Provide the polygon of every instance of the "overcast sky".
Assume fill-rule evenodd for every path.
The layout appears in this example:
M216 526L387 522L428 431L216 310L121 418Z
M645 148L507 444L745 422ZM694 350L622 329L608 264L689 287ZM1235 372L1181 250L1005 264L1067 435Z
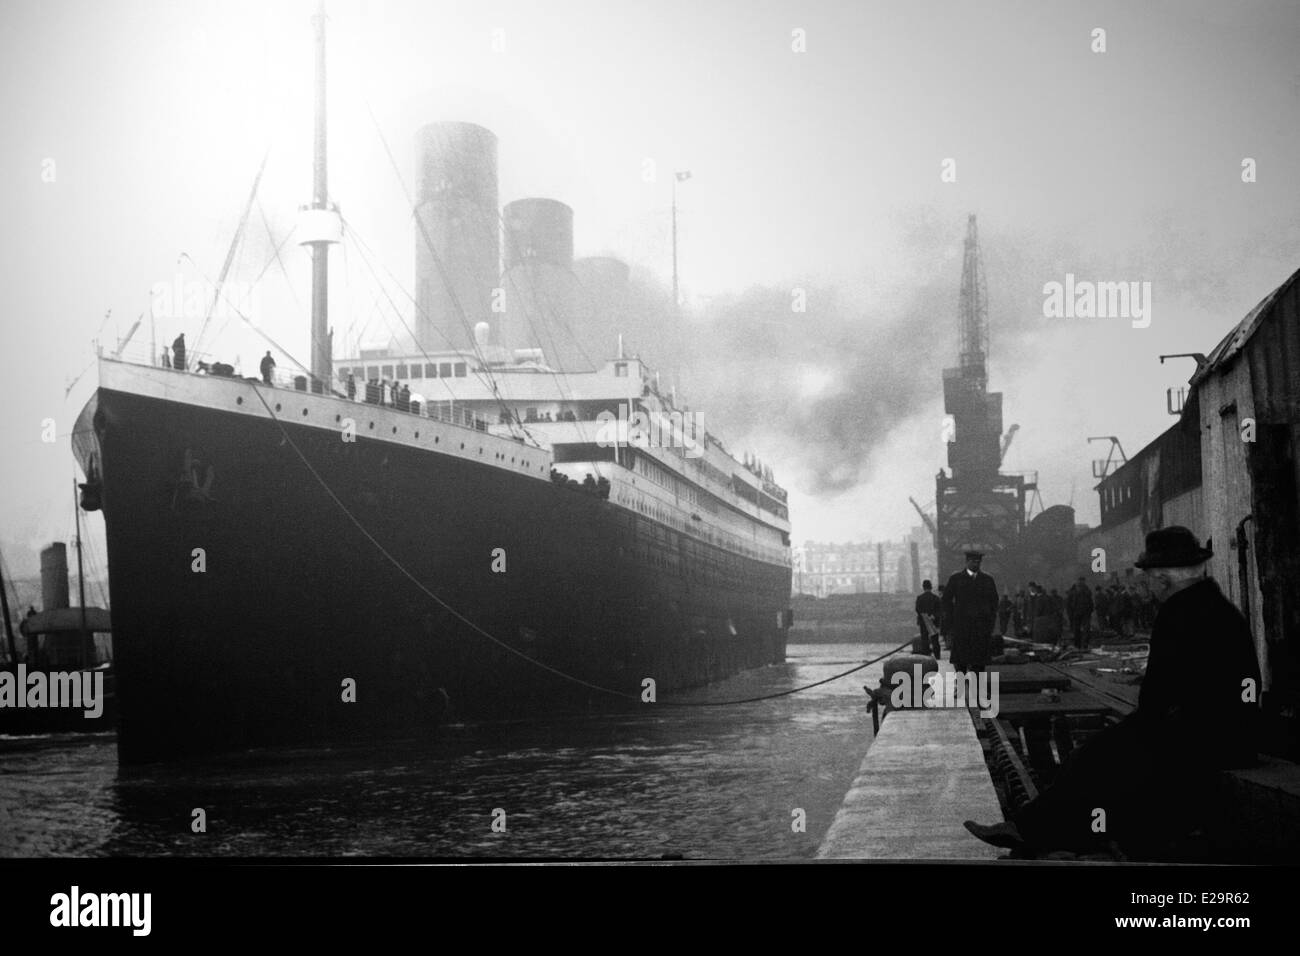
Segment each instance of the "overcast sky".
M376 123L411 183L415 128L440 118L478 121L499 136L501 200L550 195L574 207L576 253L619 255L648 287L668 284L670 169L694 172L680 190L681 269L691 354L684 364L684 390L733 450L758 453L790 489L795 541L897 538L916 522L906 496L930 503L943 454L940 368L956 362L956 304L967 213L978 213L992 318L990 388L1004 392L1005 425L1021 425L1005 468L1038 471L1045 505L1073 502L1083 522L1097 519L1086 436L1117 434L1131 454L1170 424L1163 393L1191 375L1190 360L1159 365L1160 352L1207 351L1257 302L1300 265L1300 7L1294 2L1215 3L867 2L365 2L330 3L331 189L353 232L409 290L414 242L402 183L390 167ZM96 334L110 351L149 304L153 284L217 275L262 155L270 150L259 202L230 279L252 282L289 230L310 189L311 2L6 2L0 15L0 201L2 242L0 547L9 566L35 567L35 549L68 533L73 466L66 433L94 385L90 363ZM1151 282L1151 326L1139 329L1126 319L1044 318L1044 285L1069 273L1081 280ZM259 287L260 325L292 354L307 355L308 257L291 243ZM376 331L375 284L354 253L337 253L332 322L344 341ZM238 321L213 323L214 350L251 370L262 343ZM159 346L184 328L192 340L201 318L158 324ZM41 443L43 419L56 419L60 440ZM807 312L790 311L795 288L807 291ZM956 182L942 181L943 160L955 159ZM1242 182L1244 159L1255 160L1256 182ZM133 344L148 345L147 318ZM635 343L654 361L655 341ZM644 181L647 158L660 174Z

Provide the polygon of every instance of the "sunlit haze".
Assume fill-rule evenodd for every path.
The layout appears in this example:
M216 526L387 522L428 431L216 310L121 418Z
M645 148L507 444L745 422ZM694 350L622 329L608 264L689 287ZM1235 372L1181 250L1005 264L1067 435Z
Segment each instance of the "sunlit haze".
M576 255L613 254L627 262L645 303L669 301L672 170L692 171L678 189L682 330L650 334L657 312L628 330L628 347L663 369L680 365L682 394L736 455L755 453L789 490L794 541L896 539L919 522L907 499L930 502L944 456L941 369L956 362L958 291L967 214L977 213L991 308L990 389L1004 393L1004 424L1020 426L1003 467L1038 472L1043 504L1072 503L1086 523L1098 519L1087 436L1116 434L1132 452L1170 425L1164 391L1189 379L1191 360L1157 361L1161 353L1207 352L1300 262L1300 21L1291 2L1012 3L684 2L418 3L337 1L329 5L330 192L370 263L346 245L333 252L331 305L336 354L400 331L383 290L410 316L415 241L411 213L415 129L434 120L472 120L499 137L500 201L551 196L573 207ZM110 353L142 314L132 345L159 348L181 331L198 338L202 316L149 324L151 290L159 283L203 281L219 274L263 155L268 164L228 280L254 292L259 329L303 362L309 354L309 255L286 238L311 191L312 2L17 2L0 13L0 57L6 68L0 207L5 209L0 440L5 450L0 547L10 565L30 573L40 546L69 537L75 467L66 434L94 387L93 339ZM1044 285L1066 278L1152 283L1152 320L1044 318ZM203 347L252 375L266 344L239 316L214 316ZM1107 32L1105 54L1089 49L1095 27ZM1258 181L1242 182L1243 159L1255 160ZM46 418L58 424L57 442L41 441ZM941 178L944 160L955 159L956 181Z

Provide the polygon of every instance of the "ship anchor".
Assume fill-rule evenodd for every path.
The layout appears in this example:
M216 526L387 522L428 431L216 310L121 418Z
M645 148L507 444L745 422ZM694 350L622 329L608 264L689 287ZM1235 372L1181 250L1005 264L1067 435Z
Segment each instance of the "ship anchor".
M186 449L184 461L172 501L172 510L176 512L179 499L193 503L210 503L214 500L210 494L214 478L214 468L212 464L208 464L201 484L199 478L201 460L195 457L190 449Z

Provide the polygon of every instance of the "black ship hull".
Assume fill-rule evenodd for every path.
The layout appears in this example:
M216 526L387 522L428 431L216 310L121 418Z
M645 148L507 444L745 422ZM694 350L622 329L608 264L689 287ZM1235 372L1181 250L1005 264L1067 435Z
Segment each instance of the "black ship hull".
M90 407L94 440L78 443L78 456L100 495L106 524L117 679L120 759L135 762L287 742L326 742L360 735L417 733L442 721L548 714L595 706L639 707L646 677L660 696L784 659L790 568L726 550L585 492L482 462L368 437L365 424L353 442L336 431L292 421L294 407L273 419L101 387ZM622 699L564 679L546 668L628 695ZM368 406L332 401L363 420ZM257 401L255 389L232 381L225 386ZM296 393L262 391L275 403ZM475 441L478 432L459 428L462 440Z

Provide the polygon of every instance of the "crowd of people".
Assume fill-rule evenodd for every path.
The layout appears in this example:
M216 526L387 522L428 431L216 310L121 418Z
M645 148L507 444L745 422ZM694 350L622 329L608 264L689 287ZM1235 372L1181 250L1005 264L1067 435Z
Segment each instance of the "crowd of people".
M1004 589L997 603L996 635L1003 637L1010 635L1038 643L1082 649L1089 647L1094 638L1106 635L1127 640L1139 632L1150 633L1157 609L1156 600L1148 588L1114 582L1090 587L1081 577L1062 594L1057 588L1032 581L1022 588ZM935 594L928 581L917 603L918 625L923 614L931 613L934 623L933 633L918 639L917 649L925 653L938 647L940 633L948 634L943 607L945 587L941 585Z
M611 487L610 481L602 476L598 479L589 474L585 475L581 482L567 476L552 467L550 474L551 481L559 486L586 493L605 500L609 498Z
M388 381L387 379L372 378L365 383L364 398L365 403L391 407L397 410L419 414L420 406L418 399L413 400L409 384ZM345 380L345 387L348 398L354 400L356 396L356 381L350 372Z
M1158 605L1148 588L1115 582L1090 587L1082 576L1062 595L1057 588L1030 581L1026 587L1014 591L1004 590L999 602L999 633L1005 636L1010 626L1014 635L1034 642L1067 646L1072 641L1076 648L1088 648L1093 635L1111 634L1121 638L1132 638L1138 631L1150 633Z
M563 422L575 422L579 420L573 411L565 410L554 414L548 411L543 413L531 413L524 420L524 424ZM498 417L499 424L510 424L517 420L509 411L502 411Z

